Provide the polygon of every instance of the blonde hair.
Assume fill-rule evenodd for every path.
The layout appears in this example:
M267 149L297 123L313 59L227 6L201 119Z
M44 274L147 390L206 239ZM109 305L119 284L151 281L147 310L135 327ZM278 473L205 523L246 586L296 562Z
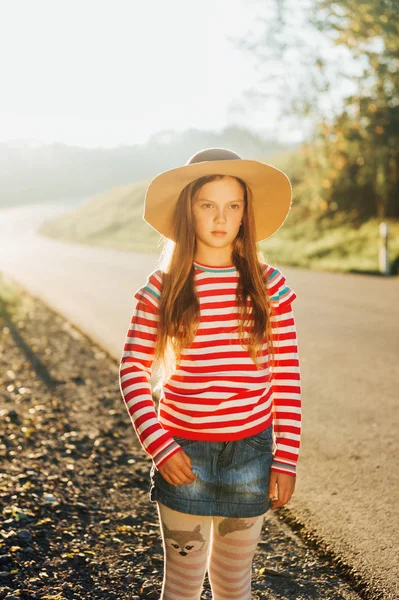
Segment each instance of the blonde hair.
M204 184L230 176L222 175L210 175L199 178L185 187L180 194L174 211L174 238L176 242L167 239L161 257L161 267L163 271L163 280L159 311L159 327L155 358L164 363L164 372L170 374L178 361L184 348L192 343L199 323L200 315L199 302L195 291L193 262L196 248L196 240L192 210L192 202ZM240 344L248 351L257 368L261 368L257 360L261 354L265 336L274 362L274 354L270 318L271 309L266 289L264 270L262 266L264 262L263 255L257 248L255 238L255 223L250 191L243 180L234 177L243 188L245 203L242 224L233 243L232 260L240 276L237 291L239 302L239 321L238 332ZM247 307L248 296L252 302L252 308Z

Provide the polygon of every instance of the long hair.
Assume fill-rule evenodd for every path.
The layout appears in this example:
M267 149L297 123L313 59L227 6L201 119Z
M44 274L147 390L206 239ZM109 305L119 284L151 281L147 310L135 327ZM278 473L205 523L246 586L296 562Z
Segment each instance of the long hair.
M170 373L180 358L183 349L192 343L199 323L200 313L199 302L195 291L193 263L196 249L196 240L192 210L192 202L203 185L209 182L225 178L225 175L210 175L199 178L187 185L180 194L174 212L174 241L166 240L161 258L161 265L163 272L163 281L159 311L159 321L158 338L155 355L164 364L164 372ZM257 249L255 238L255 222L250 191L243 180L235 177L244 190L244 199L245 203L242 224L233 243L232 260L240 276L237 291L239 318L238 335L241 346L247 350L258 369L262 368L257 359L262 355L262 346L266 337L269 353L274 358L270 318L271 309L266 289L263 266L263 254ZM252 301L252 307L248 306L248 298Z

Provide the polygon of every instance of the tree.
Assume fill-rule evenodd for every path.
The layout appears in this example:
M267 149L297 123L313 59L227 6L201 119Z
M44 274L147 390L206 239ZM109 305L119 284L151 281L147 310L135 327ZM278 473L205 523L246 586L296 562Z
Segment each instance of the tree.
M342 45L350 49L355 60L364 64L363 72L358 79L358 93L346 98L343 112L330 130L330 135L341 140L341 144L333 143L330 150L332 161L343 156L345 163L340 175L346 179L350 176L356 187L354 199L357 203L358 212L360 217L375 216L381 218L392 217L399 218L399 180L398 176L399 154L399 100L397 95L399 62L399 23L393 1L389 0L342 0L335 2L316 0L313 24L319 31L327 33L336 45ZM337 185L333 200L338 203L343 186ZM364 201L360 203L359 192L364 196Z
M397 93L399 58L399 25L393 0L309 0L300 4L284 0L276 0L268 3L268 14L257 21L258 31L254 40L241 42L240 46L254 55L260 66L262 75L259 85L253 96L258 103L274 95L279 100L282 115L292 115L297 121L304 120L307 135L302 150L309 173L305 175L310 183L307 191L321 211L346 210L361 220L372 216L399 218L399 103ZM344 84L352 85L352 90L339 101L334 95L335 87ZM351 60L334 62L334 55L327 51L327 47L339 49ZM297 8L301 8L301 18L298 17Z

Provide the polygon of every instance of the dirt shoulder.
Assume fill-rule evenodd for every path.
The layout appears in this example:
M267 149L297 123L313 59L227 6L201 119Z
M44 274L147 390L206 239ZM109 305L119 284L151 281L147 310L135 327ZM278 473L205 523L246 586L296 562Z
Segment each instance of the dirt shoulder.
M118 364L63 318L13 283L17 296L16 304L0 303L0 458L2 466L0 477L0 599L117 599L122 600L159 599L162 586L163 552L155 504L148 501L150 459L140 447L121 397L118 382ZM267 515L253 565L253 599L355 599L360 597L313 550L292 533L278 513ZM202 599L211 599L209 584L206 577Z

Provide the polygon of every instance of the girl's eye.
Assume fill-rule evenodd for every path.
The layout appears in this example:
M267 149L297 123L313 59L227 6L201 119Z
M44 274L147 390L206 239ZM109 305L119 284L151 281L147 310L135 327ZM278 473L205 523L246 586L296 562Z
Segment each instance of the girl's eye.
M212 204L208 203L204 203L200 206L207 208L212 208L213 206ZM234 209L239 209L239 205L235 203L229 206Z

